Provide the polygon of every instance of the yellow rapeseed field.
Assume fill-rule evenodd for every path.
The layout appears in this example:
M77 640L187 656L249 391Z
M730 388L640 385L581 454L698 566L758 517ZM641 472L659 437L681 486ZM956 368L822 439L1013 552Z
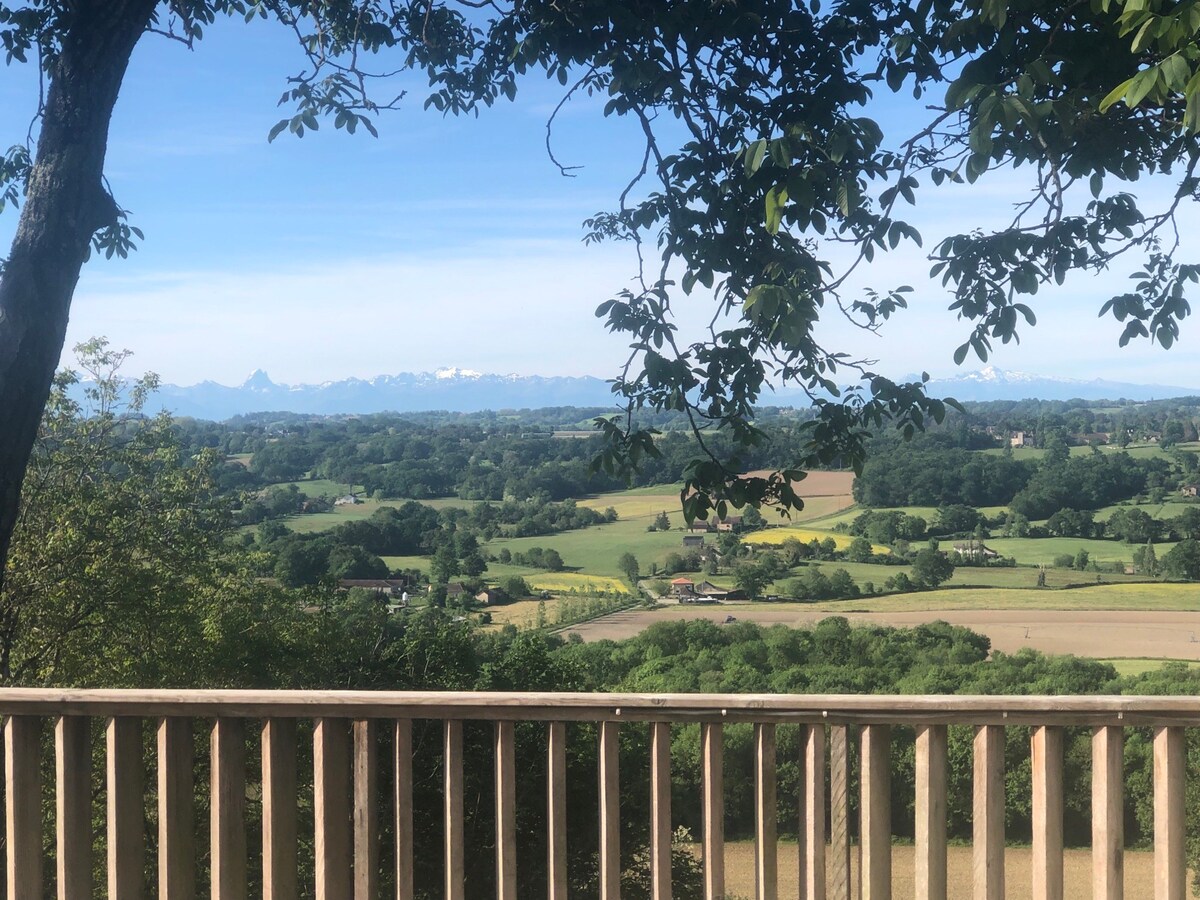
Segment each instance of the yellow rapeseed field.
M533 589L561 592L592 593L630 593L630 587L627 583L615 577L568 572L560 572L525 576L526 583Z
M778 546L791 537L805 543L814 540L821 541L832 537L838 550L846 550L855 538L848 535L795 526L783 526L770 528L747 535L742 540L748 544L771 546ZM873 544L873 553L891 553L889 548Z

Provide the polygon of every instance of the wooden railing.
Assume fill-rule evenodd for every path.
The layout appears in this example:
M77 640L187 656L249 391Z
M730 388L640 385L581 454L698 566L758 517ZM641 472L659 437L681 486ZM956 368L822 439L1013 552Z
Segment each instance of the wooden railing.
M801 726L799 837L798 893L801 898L849 900L851 889L851 748L857 731L859 751L861 874L854 881L865 900L891 897L890 727L902 725L916 729L915 872L918 898L947 898L947 725L974 726L974 897L1004 898L1004 742L1006 726L1032 726L1033 862L1029 895L1040 900L1063 897L1063 728L1076 725L1093 728L1093 895L1098 900L1122 897L1122 729L1135 726L1153 729L1154 893L1161 900L1181 900L1186 896L1184 840L1184 727L1200 725L1200 699L1163 697L963 697L767 695L620 695L612 694L46 690L0 690L0 715L4 716L7 898L41 898L48 857L54 858L57 897L75 900L92 897L92 720L104 722L106 893L111 900L142 897L146 876L144 725L156 726L157 882L161 898L193 898L196 884L194 721L208 722L211 896L223 900L248 896L246 748L250 722L261 728L262 887L267 900L296 897L299 862L297 721L312 721L313 846L316 896L325 900L379 897L379 730L391 731L390 812L394 817L395 896L413 897L413 720L443 722L444 896L464 900L463 722L494 722L496 894L501 900L517 900L515 722L546 723L547 897L567 897L567 724L598 723L599 879L601 900L616 900L621 889L618 730L624 723L650 723L650 877L655 900L671 898L671 725L700 723L703 788L701 841L706 899L724 896L723 724L754 724L755 869L757 898L773 900L779 891L776 831L776 726ZM53 840L44 841L43 751L54 731Z

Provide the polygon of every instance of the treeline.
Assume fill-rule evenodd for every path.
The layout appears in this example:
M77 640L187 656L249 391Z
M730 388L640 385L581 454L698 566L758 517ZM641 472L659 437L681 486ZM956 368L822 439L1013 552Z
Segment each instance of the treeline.
M261 576L276 578L283 586L294 587L344 579L386 578L390 571L384 556L431 556L427 574L437 584L459 575L476 578L485 572L489 561L480 543L498 537L540 536L617 521L616 510L595 511L568 501L544 504L510 501L497 505L479 503L468 509L452 507L439 510L415 501L407 501L399 507L379 507L366 519L348 521L317 533L295 532L279 522L262 522L253 534L242 535L241 544L259 552L257 571ZM565 567L561 556L551 548L531 548L527 553L514 555L507 549L500 550L499 561L558 571Z
M555 501L627 486L623 479L592 471L591 464L603 447L602 438L589 426L583 433L559 438L550 430L532 430L527 422L483 415L416 421L409 416L379 415L348 418L290 417L281 422L262 425L244 417L224 425L188 421L178 425L185 442L231 454L251 454L248 465L232 461L220 478L222 488L229 491L260 490L268 485L314 477L348 485L362 485L368 495L380 498L431 499L441 497L496 501L505 499ZM633 481L637 486L677 482L699 450L690 431L666 430L654 443L659 455L645 458ZM761 446L741 454L746 469L770 467L789 459L797 440L796 427L803 415L768 416L762 427L767 439ZM717 452L732 450L728 435L715 433L705 438Z
M1016 460L1009 454L984 454L917 439L912 443L880 442L874 446L860 477L853 484L856 501L870 507L935 506L1005 506L1028 519L1044 519L1061 509L1093 510L1156 492L1163 494L1195 476L1194 459L1189 466L1165 457L1140 459L1123 452L1097 452L1070 457L1064 444L1046 454L1040 461Z

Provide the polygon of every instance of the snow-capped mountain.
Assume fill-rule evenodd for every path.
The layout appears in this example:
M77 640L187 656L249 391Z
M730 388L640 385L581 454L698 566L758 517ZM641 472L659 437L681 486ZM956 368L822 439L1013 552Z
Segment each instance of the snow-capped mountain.
M605 380L592 377L549 377L486 374L466 368L448 367L432 372L382 375L369 379L352 378L315 384L276 384L264 370L256 370L240 386L228 386L209 381L184 387L164 383L152 400L152 406L169 410L176 415L221 420L244 413L275 411L317 414L362 414L387 411L403 412L432 410L467 411L568 406L592 407L612 405L612 395Z
M611 407L614 399L606 380L593 377L552 377L489 374L458 367L447 367L431 372L382 375L369 379L352 378L315 384L276 384L261 368L252 373L240 386L228 386L209 381L184 387L164 383L152 398L150 412L165 409L179 415L220 421L239 414L273 411L326 415L443 410L460 412L564 406ZM1200 390L1176 386L1130 384L1100 379L1086 380L1048 377L990 367L931 380L927 388L930 395L968 401L1042 399L1047 400L1141 400L1200 395ZM807 396L792 387L763 395L763 406L808 406ZM902 380L919 380L919 375L908 375Z
M1049 400L1081 399L1086 400L1149 400L1200 394L1200 389L1163 385L1143 385L1099 379L1086 380L1045 376L988 366L982 369L930 380L928 387L930 395L949 396L961 401L1010 400L1036 399ZM907 379L916 380L920 377L909 375Z

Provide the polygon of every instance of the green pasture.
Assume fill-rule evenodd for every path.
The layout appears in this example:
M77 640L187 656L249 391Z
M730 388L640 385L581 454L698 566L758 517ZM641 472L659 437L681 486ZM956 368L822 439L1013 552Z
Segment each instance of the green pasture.
M337 482L327 479L303 479L295 481L279 483L279 487L286 487L290 485L294 485L309 497L317 497L326 496L333 499L355 492L360 493L364 491L364 486Z
M1113 666L1120 677L1129 677L1141 675L1159 670L1169 663L1183 663L1190 668L1200 667L1200 662L1189 660L1154 659L1142 658L1107 658L1098 661L1108 663Z
M857 505L836 513L808 520L807 524L824 529L833 529L840 524L849 525L861 514L868 511L880 513L887 512L898 512L926 519L927 524L936 521L937 507L915 506L884 508L868 508ZM988 506L979 508L980 513L990 518L994 518L1005 513L1007 508L1003 506Z
M1200 449L1200 443L1187 444L1179 444L1165 452L1157 443L1132 443L1122 450L1117 444L1102 445L1098 448L1101 453L1113 453L1126 452L1132 457L1141 459L1162 457L1168 454L1176 447L1180 449L1195 450ZM1012 448L1012 456L1016 459L1041 459L1045 454L1045 449L1030 447ZM1093 452L1092 447L1086 445L1069 447L1070 456L1084 456ZM990 448L978 452L994 455L1000 455L1006 452L1004 448Z
M1106 521L1116 511L1122 509L1135 509L1144 512L1153 518L1166 520L1176 518L1189 508L1200 508L1195 501L1176 500L1172 499L1161 503L1119 504L1101 508L1095 512L1095 520L1100 521Z
M1075 555L1081 549L1086 550L1093 562L1131 562L1136 547L1119 541L1099 539L1087 539L1067 537L1045 538L994 538L986 540L987 546L1004 556L1015 558L1019 563L1027 565L1051 565L1056 556L1068 554ZM1174 543L1160 543L1155 545L1156 555L1160 558L1173 547Z
M1110 584L1054 590L1036 590L999 588L986 590L954 588L843 601L797 604L801 608L845 613L851 611L874 612L927 611L962 609L1028 609L1109 611L1120 610L1171 611L1200 611L1200 593L1195 585L1153 582L1130 584Z
M622 554L629 552L638 558L643 574L648 573L652 562L661 563L669 552L683 553L682 539L685 533L676 529L668 532L646 532L646 520L629 519L623 521L550 535L521 538L497 538L486 545L487 553L496 556L504 547L514 553L527 551L532 547L553 548L561 555L567 568L597 575L621 577L618 561Z
M1004 567L971 567L959 566L944 586L948 588L985 588L1037 589L1038 569L1030 566ZM808 567L819 566L827 577L834 569L844 568L860 587L870 580L878 591L887 579L901 573L911 576L911 567L836 561L807 564L793 569L774 583L766 592L783 594L789 581L802 576ZM1046 568L1046 589L1058 589L1073 586L1085 586L1095 583L1098 575L1104 583L1135 583L1147 581L1144 576L1122 575L1052 568Z

